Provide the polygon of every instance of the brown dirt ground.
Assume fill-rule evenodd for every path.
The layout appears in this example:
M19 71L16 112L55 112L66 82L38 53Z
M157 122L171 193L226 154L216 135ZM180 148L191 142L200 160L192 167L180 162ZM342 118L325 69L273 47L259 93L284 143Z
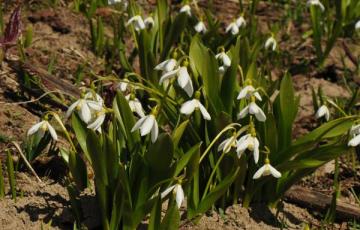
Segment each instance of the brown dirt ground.
M60 7L55 10L44 10L38 7L23 13L23 21L25 25L31 25L34 29L34 42L27 50L28 58L37 60L45 69L50 62L51 57L56 57L56 66L54 73L58 78L70 80L78 65L85 63L93 68L96 72L101 71L102 60L95 57L90 50L90 37L86 20L80 15L74 13L65 7ZM41 177L46 186L40 186L32 175L25 173L17 173L18 188L23 192L23 198L19 197L16 203L8 196L0 202L0 229L40 229L41 225L51 222L51 229L71 229L74 219L71 212L68 194L61 180L55 181L46 177ZM239 205L234 205L225 210L225 216L213 211L208 213L196 224L183 222L181 229L279 229L280 224L289 229L301 229L305 223L310 223L314 226L319 226L319 220L309 211L292 204L284 202L283 208L279 213L278 218L275 218L275 211L259 204L247 209L243 208ZM3 67L0 72L0 158L9 140L22 141L28 128L37 121L39 113L31 109L31 105L14 103L23 97L18 95L20 91L16 71L7 63L3 63ZM337 82L332 82L322 78L315 78L316 71L308 76L301 74L294 75L294 83L297 93L301 95L300 106L300 111L295 129L298 135L304 134L314 127L315 121L313 117L314 112L311 101L311 86L315 88L322 87L326 95L330 97L349 97L349 93ZM280 42L280 48L293 50L295 59L292 64L303 58L312 58L310 46L311 40L301 41L297 39L307 28L298 29L290 25L287 32L299 35L293 37L294 42L286 42L290 47ZM85 225L91 228L100 224L94 213L96 209L94 197L90 192L83 196L83 208L86 218ZM268 31L267 20L276 21L282 14L276 7L268 8L269 4L261 2L258 12L260 22L265 25L259 29L263 32ZM221 0L216 0L214 5L215 11L223 21L228 22L238 13L237 5L230 0L225 5ZM341 76L343 66L339 62L339 57L345 57L345 63L349 62L340 44L336 45L326 65L335 66L337 76ZM332 181L330 168L317 180L321 183L310 183L305 181L304 185L331 192ZM354 45L350 42L352 51L359 52L355 55L360 55L359 45ZM320 187L315 185L324 183L324 186ZM351 196L344 193L345 198ZM353 203L353 198L347 198ZM203 5L205 1L201 1L200 5ZM11 54L16 51L12 49ZM297 46L302 43L302 47ZM12 104L3 104L7 102ZM312 181L311 177L308 181Z

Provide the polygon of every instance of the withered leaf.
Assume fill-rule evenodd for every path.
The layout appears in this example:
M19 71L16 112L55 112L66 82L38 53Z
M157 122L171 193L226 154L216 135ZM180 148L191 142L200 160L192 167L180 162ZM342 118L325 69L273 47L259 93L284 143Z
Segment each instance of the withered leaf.
M0 38L0 47L13 44L16 43L17 40L20 35L21 31L21 7L19 6L15 8L11 15L8 23L6 26L3 37Z

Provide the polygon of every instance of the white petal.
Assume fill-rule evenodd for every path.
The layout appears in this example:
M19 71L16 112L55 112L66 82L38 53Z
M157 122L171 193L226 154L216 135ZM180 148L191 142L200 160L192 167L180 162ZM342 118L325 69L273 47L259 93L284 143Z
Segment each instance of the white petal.
M253 86L249 85L245 87L240 91L238 96L237 99L240 100L244 98L248 97L249 94L255 91L255 88Z
M145 117L140 118L135 124L131 131L132 132L133 132L139 129L147 117L148 116L143 116Z
M254 92L253 95L254 96L260 101L262 101L262 99L259 93L258 92Z
M179 209L180 209L182 203L184 199L184 192L181 186L182 185L177 184L176 187L176 202Z
M180 10L179 12L182 13L187 13L190 17L191 15L191 9L189 5L184 5Z
M91 119L91 112L89 107L87 103L83 102L85 103L82 103L80 111L80 118L86 123L88 123Z
M159 83L160 84L161 84L165 81L163 80L169 79L175 76L176 76L176 75L179 70L180 69L178 69L168 72L161 76Z
M237 151L236 149L239 159L241 155L245 150L246 150L251 142L252 141L248 138L244 138L244 139L240 141L240 140L238 141L237 146Z
M230 138L228 138L226 139L219 144L218 148L218 152L223 151L225 150L224 146L228 143Z
M149 28L153 27L155 23L153 18L151 17L149 17L145 19L144 22L145 26L148 28Z
M134 110L140 117L144 117L145 116L144 111L142 105L139 101L134 101L133 107L134 105Z
M199 21L194 28L198 33L205 33L207 29L206 30L205 24L201 21Z
M360 30L360 20L356 22L358 23L355 24L355 30Z
M198 106L202 114L203 118L207 120L211 120L211 116L210 115L206 109L201 103L201 102L198 101Z
M243 109L241 110L237 117L239 119L244 118L249 112L249 105L247 106Z
M358 135L353 138L348 142L348 146L350 146L354 147L359 145L360 143L360 135Z
M190 80L191 80L188 72L186 67L182 67L179 69L178 76L178 83L181 88L184 88Z
M97 111L99 111L103 109L102 103L97 101L86 101L87 106L88 104L89 109Z
M246 22L244 18L241 16L236 20L236 24L240 29L242 26L246 26Z
M152 115L148 115L150 116L147 116L145 120L141 126L140 129L141 136L144 136L150 133L154 125L155 121L155 117Z
M58 137L55 130L50 124L49 122L45 121L47 127L50 133L50 134L55 141L59 140L58 139Z
M268 165L268 169L269 169L271 174L276 178L280 178L281 177L281 173L272 166L269 164Z
M192 82L193 81L189 80L188 84L183 88L185 92L186 92L189 97L190 97L192 96L194 91Z
M27 135L28 136L32 135L32 134L36 133L43 124L45 121L42 121L34 125L28 130Z
M173 191L176 185L172 185L174 186L171 186L165 190L161 193L161 199L162 199L168 195L169 193Z
M181 107L180 111L182 114L189 115L193 113L197 105L195 100L194 102L194 98L193 100L186 101Z
M249 105L249 112L250 114L254 114L254 115L258 113L259 111L260 110L261 110L259 106L254 102L251 102Z
M157 70L165 70L165 67L170 60L171 59L167 60L166 60L160 63L156 66L155 67L154 69Z
M158 125L156 120L154 120L154 124L151 131L151 138L153 144L156 140L157 140L159 131L158 129Z
M254 142L254 152L253 150L254 159L255 163L258 163L259 157L259 142L257 138L255 137L253 138Z
M255 175L254 173L253 179L257 179L261 177L263 174L267 167L266 168L266 164L264 165L256 171Z
M98 130L101 126L104 121L106 116L105 114L101 114L101 115L97 117L95 121L87 126L87 128L95 130Z
M73 111L77 106L80 102L80 100L78 100L72 104L68 109L66 113L66 118L69 118Z

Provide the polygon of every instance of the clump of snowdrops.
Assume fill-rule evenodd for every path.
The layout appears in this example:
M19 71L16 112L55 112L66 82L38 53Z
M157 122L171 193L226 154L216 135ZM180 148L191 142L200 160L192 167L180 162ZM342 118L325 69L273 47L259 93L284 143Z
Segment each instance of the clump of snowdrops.
M180 211L185 211L188 219L193 220L213 207L222 208L240 201L246 208L253 202L264 202L275 207L288 188L326 163L348 152L360 143L359 116L343 114L337 118L331 116L326 101L322 100L315 117L324 120L319 127L294 141L292 134L293 124L298 111L299 97L295 95L290 74L285 71L279 80L273 80L266 74L271 72L259 63L270 56L264 53L281 52L275 34L258 34L256 18L243 9L225 29L211 14L206 14L193 2L184 1L181 6L172 11L166 0L158 0L155 11L146 14L135 1L130 1L124 6L122 1L109 1L115 11L113 19L117 28L125 29L114 36L115 57L124 70L120 76L114 73L104 76L96 76L90 87L81 89L81 96L70 104L65 116L52 112L46 113L39 123L30 128L28 135L37 137L37 144L45 137L54 143L63 137L68 143L69 148L59 147L61 155L69 167L71 183L68 187L75 205L78 193L90 185L88 176L89 166L94 173L95 190L103 229L135 229L146 217L149 221L149 229L177 228L180 220ZM91 0L86 9L91 23L97 22L97 29L92 28L94 37L102 36L102 18L92 18L97 7L108 4ZM140 67L138 72L132 63L133 57L128 57L123 46L130 35L135 47L132 53L138 56ZM102 38L94 40L94 52L102 53ZM115 92L110 104L101 95L108 90ZM318 11L313 7L323 8L310 0L312 11ZM167 206L165 217L161 215L164 201ZM110 90L102 85L111 84ZM77 215L79 225L81 221L81 215ZM125 8L125 12L116 11Z

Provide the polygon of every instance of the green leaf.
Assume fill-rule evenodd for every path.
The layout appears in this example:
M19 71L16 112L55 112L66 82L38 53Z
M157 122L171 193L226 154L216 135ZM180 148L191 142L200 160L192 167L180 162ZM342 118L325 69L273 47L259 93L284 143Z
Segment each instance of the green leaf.
M86 188L88 183L87 172L86 164L85 163L79 154L72 152L74 151L70 151L68 152L69 158L69 162L68 166L72 176L75 181L76 185L79 190L82 190Z
M183 122L179 125L176 128L173 132L172 135L172 140L175 148L177 148L179 142L184 133L184 131L185 131L188 124L189 124L189 120L187 120Z
M159 228L161 221L161 210L162 212L161 199L159 195L158 198L155 204L152 209L150 216L149 225L148 223L147 229L150 230L157 230Z
M145 158L151 168L156 171L167 171L170 167L172 160L174 152L174 146L170 136L167 134L164 133L160 134L156 142L150 146L149 150L145 153Z
M175 176L178 176L181 171L191 162L191 165L194 165L198 164L198 161L200 157L200 147L202 143L198 143L200 144L195 145L189 150L185 153L177 163L175 172ZM187 175L192 174L196 171L196 168L194 168L190 171L192 172L187 171ZM197 155L196 159L193 159L195 155ZM197 162L196 160L197 158Z
M99 181L105 186L109 184L108 180L107 171L106 158L104 157L105 153L103 153L101 143L102 142L101 137L97 136L95 132L91 130L88 134L87 139L87 148L88 148L91 159L92 165L95 172L95 178Z
M71 121L72 127L74 131L76 138L88 161L91 162L91 157L90 159L89 153L87 148L86 137L87 139L88 130L85 123L81 120L80 120L79 116L75 113L73 113L72 116Z
M173 199L173 202L170 202L168 209L162 222L160 228L162 230L177 230L179 229L180 219L180 213L176 203Z

